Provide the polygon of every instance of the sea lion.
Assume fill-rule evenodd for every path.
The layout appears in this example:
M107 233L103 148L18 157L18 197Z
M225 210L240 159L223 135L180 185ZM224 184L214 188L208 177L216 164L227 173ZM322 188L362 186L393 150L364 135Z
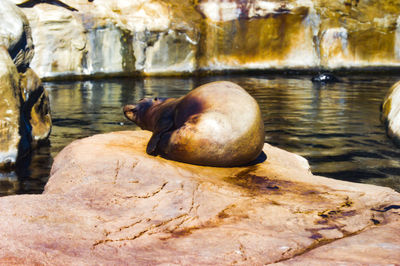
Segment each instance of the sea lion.
M123 109L125 116L144 130L151 130L153 134L147 145L146 153L153 155L160 155L169 159L198 165L217 166L222 166L226 167L243 165L252 162L261 154L264 143L265 134L263 121L259 107L255 99L248 94L245 90L238 85L227 81L219 81L203 85L193 90L183 97L177 98L167 98L143 99L136 105L126 105Z
M332 74L326 73L319 73L319 74L313 77L312 77L311 81L317 83L325 84L327 83L331 83L340 82L340 81L337 77Z

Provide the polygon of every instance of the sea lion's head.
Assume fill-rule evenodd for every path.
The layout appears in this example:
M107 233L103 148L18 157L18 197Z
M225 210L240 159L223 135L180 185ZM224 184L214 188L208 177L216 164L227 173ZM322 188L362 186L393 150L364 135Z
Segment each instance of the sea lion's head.
M124 106L123 111L126 118L132 121L137 124L141 128L147 130L152 130L153 128L152 110L154 109L153 107L157 106L163 103L167 98L156 98L152 99L148 98L144 98L137 103L137 105L128 105Z

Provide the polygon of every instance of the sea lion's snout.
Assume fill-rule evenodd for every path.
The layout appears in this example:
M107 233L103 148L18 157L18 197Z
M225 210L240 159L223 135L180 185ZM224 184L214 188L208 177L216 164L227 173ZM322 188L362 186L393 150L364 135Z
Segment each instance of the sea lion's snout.
M125 105L123 108L123 110L125 117L134 122L136 122L136 117L137 109L135 105Z

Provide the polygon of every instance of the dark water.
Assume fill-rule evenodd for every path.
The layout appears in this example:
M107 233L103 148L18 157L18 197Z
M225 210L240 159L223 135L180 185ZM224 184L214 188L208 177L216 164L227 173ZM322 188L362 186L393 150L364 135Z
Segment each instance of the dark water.
M363 76L341 77L342 82L321 86L317 86L311 82L309 76L223 76L203 78L152 78L141 80L126 79L122 80L92 81L59 83L44 83L50 94L53 122L53 128L49 144L33 152L31 157L19 164L16 171L11 173L0 173L0 195L31 193L41 193L48 178L53 159L61 149L74 140L95 134L120 130L139 129L122 116L122 106L128 103L133 103L144 97L179 97L199 85L215 80L230 80L239 84L255 97L262 110L266 131L266 141L279 147L306 157L310 162L313 173L338 179L387 186L400 191L400 148L396 148L386 136L384 128L379 120L380 113L379 108L387 90L400 78L400 76Z

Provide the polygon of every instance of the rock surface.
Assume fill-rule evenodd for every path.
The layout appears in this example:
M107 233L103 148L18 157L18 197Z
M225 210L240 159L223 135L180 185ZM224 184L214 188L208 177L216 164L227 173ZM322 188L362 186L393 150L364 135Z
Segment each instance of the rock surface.
M38 4L31 8L21 8L27 16L32 27L33 40L36 48L35 56L31 65L41 78L62 78L68 76L106 76L142 74L147 75L168 75L201 71L257 69L318 69L367 68L400 66L400 31L399 20L400 4L395 1L366 1L288 0L284 1L244 0L227 1L219 0L179 0L155 0L151 1L139 0L98 0L91 2L84 0L66 0L63 2L79 10L75 12L59 6L48 4ZM17 4L25 0L12 0Z
M15 163L18 157L23 155L39 142L48 138L51 128L51 121L48 96L41 83L40 79L29 66L34 54L34 50L30 27L28 21L23 12L8 0L3 0L0 4L0 119L0 168L7 167Z
M381 119L384 124L385 122L386 130L387 128L387 133L396 143L400 144L400 81L392 86L387 93L382 105Z
M20 116L20 100L19 75L17 69L12 60L8 52L4 46L0 46L0 141L0 167L9 164L15 163L18 153L18 148L20 140L19 128Z
M32 41L31 31L28 20L22 11L9 0L5 0L0 3L0 46L5 46L8 50L10 55L19 71L24 71L29 65L33 57L34 53L33 40Z
M31 65L40 77L90 76L131 75L137 72L149 74L191 72L196 69L195 63L197 36L192 19L200 16L188 2L178 3L174 1L152 1L136 0L132 1L110 0L98 0L91 3L85 0L66 0L65 3L79 10L79 12L74 12L62 7L48 4L39 4L31 8L23 8L31 24L36 52ZM14 0L16 4L24 1Z
M228 168L217 168L189 165L147 155L144 150L151 133L142 131L126 131L99 135L73 142L57 156L53 165L50 179L42 195L20 195L0 198L0 264L116 264L181 264L226 264L261 265L273 263L290 264L305 262L392 264L400 264L400 194L388 188L345 182L312 175L306 159L266 144L264 149L267 159L262 163L246 167Z
M26 129L30 136L31 145L36 146L39 142L47 139L50 135L52 124L48 93L43 87L40 79L32 69L28 68L25 72L20 74L20 81L23 103L22 110L24 122L23 124L27 127Z

